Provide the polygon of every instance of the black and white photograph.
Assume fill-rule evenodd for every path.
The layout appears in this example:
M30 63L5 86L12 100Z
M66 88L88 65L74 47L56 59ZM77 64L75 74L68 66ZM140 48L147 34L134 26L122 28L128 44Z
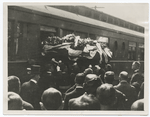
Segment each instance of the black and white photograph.
M149 63L149 53L148 49L149 37L149 3L96 3L91 3L11 3L3 3L4 23L4 37L3 39L5 47L3 51L5 54L3 58L5 63L4 67L3 94L3 102L4 114L24 114L26 115L33 114L64 115L62 114L83 115L89 115L87 114L98 115L102 114L105 115L111 114L120 115L147 115L149 111L148 105L149 103L149 79L148 75Z

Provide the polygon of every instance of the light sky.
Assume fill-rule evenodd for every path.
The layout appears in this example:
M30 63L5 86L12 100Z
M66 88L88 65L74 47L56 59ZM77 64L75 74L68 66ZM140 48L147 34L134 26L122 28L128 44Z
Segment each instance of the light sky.
M116 17L133 23L144 27L147 29L148 27L148 21L149 11L148 7L149 8L148 4L144 3L99 3L95 4L83 4L86 6L91 8L95 6L100 8L95 9L100 11Z

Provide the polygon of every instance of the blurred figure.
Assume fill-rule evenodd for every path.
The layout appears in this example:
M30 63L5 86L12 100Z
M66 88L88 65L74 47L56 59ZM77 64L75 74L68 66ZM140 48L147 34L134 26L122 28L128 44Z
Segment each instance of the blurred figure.
M117 102L113 105L113 109L120 110L124 110L124 106L126 99L125 94L124 94L118 90L116 89L115 88L116 92L116 98L117 96L116 101ZM104 76L104 80L106 84L107 83L113 85L113 83L115 75L113 71L107 71Z
M143 82L140 88L140 90L138 95L138 99L143 99L144 97L144 82Z
M45 90L42 95L41 100L43 102L40 102L41 110L59 110L60 106L61 108L62 102L62 96L61 92L57 90L54 88L50 88L46 90Z
M9 76L8 79L8 92L14 92L18 94L19 94L21 90L21 86L20 79L18 77L14 76Z
M94 95L85 93L85 94L77 98L70 99L69 101L69 105L67 106L69 106L69 110L100 110L100 105L98 100Z
M85 69L83 73L84 73L84 77L85 76L88 74L92 74L93 72L94 71L90 68L86 68L88 69ZM66 91L66 93L68 93L74 90L76 86L76 84L73 85L73 86Z
M40 77L40 66L38 65L32 65L31 70L32 77L31 78L28 82L23 83L22 86L20 96L21 94L22 99L32 104L35 110L39 110L40 109L40 105L39 104L40 98L39 94L40 94L39 92L38 81Z
M89 74L93 74L93 70L90 68L86 68L88 69L85 69L83 73L85 74L85 76Z
M101 110L114 110L114 108L113 107L117 100L116 94L116 90L112 87L114 86L110 84L102 84L101 86L97 88L97 94L96 92L97 95L96 96L100 103L100 106Z
M21 98L17 93L13 92L8 92L8 110L23 110L23 105L22 107L23 103L23 102Z
M72 110L99 110L100 108L99 102L96 97L96 92L97 86L98 88L101 84L101 83L100 79L96 76L98 75L92 74L87 74L84 81L83 86L83 88L85 92L84 94L77 98L72 98L74 99L69 100L69 109Z
M131 85L135 87L137 95L138 95L138 94L140 90L140 84L137 82L133 82Z
M131 109L131 110L136 111L144 111L144 99L140 99L136 101L132 104Z
M72 87L74 85L74 81L76 74L80 72L80 69L77 63L75 62L72 66L72 67L70 75L70 81Z
M125 110L130 110L130 108L133 102L137 99L137 95L135 87L134 87L127 82L128 77L128 73L126 71L122 71L119 75L119 77L120 83L118 85L114 86L114 88L120 91L126 95L126 98L127 100L125 104Z
M83 87L86 93L87 92L89 94L91 94L96 95L96 91L97 87L98 87L102 84L101 80L96 76L98 75L93 74L89 74L87 75L86 75L83 85Z
M21 90L21 88L20 79L18 77L14 76L9 76L8 79L8 92L16 92L14 93L19 94ZM23 109L28 110L33 110L34 109L33 106L29 103L23 100L22 99L22 103Z
M95 74L100 77L101 82L104 83L104 77L105 71L102 70L101 67L100 67L97 65L96 64L93 68L93 74Z
M133 74L131 78L130 83L131 84L134 82L138 82L141 87L142 82L144 82L144 78L139 72L140 66L140 62L136 61L135 60L132 64L132 68L134 73Z
M108 71L112 71L112 66L110 64L106 64L105 68L106 70L105 69L106 73Z
M75 84L76 86L74 90L68 93L66 93L64 100L64 110L67 110L68 108L68 103L70 99L78 97L84 94L83 85L83 84L85 77L84 73L78 73L75 78Z

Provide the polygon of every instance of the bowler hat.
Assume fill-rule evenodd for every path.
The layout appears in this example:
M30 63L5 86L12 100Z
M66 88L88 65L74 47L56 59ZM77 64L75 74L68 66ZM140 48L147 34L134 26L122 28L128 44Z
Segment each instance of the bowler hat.
M31 73L34 74L39 74L40 72L40 65L32 65L31 69Z

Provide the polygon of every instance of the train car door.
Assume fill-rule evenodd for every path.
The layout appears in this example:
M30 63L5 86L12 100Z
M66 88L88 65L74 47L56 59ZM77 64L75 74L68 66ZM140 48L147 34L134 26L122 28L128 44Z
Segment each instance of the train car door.
M28 54L26 55L28 55L28 59L37 59L35 60L39 59L40 53L40 32L39 25L33 24L28 24L27 29L27 41L28 49L27 47L28 51L27 50Z

